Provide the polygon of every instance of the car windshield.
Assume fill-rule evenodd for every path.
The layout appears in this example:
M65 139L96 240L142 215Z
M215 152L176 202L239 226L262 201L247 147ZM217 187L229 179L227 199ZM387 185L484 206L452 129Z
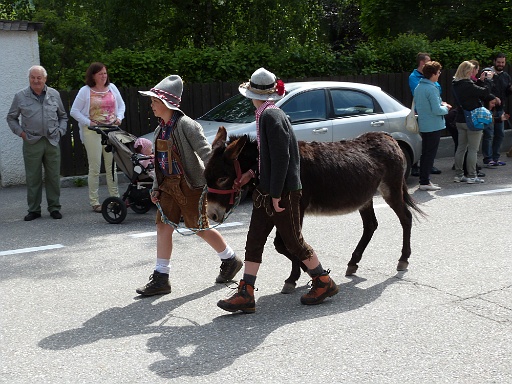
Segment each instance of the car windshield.
M228 123L250 123L255 121L255 108L251 100L239 94L230 98L214 108L199 118L199 120L223 122Z

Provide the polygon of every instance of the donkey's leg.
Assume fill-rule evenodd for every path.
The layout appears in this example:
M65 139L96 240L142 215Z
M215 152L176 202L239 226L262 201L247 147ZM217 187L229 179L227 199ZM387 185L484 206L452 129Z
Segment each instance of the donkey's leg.
M359 210L359 212L363 222L363 233L361 238L358 244L352 254L352 257L348 264L346 272L346 276L351 276L357 271L359 263L365 250L373 235L378 226L378 224L373 207L373 201L369 199L369 202Z
M304 263L299 260L296 256L291 254L285 246L279 231L276 231L276 236L274 240L274 245L277 252L282 254L290 260L292 264L292 268L289 277L285 281L285 283L281 292L286 294L291 293L295 290L297 280L298 280L301 274L301 269L306 272L307 268Z
M400 184L400 188L388 189L388 191L394 191L396 192L383 195L384 198L388 205L393 209L400 221L403 231L403 242L401 256L399 259L397 266L397 271L402 271L407 269L409 263L408 262L411 252L411 244L410 244L412 224L412 214L407 205L406 202L412 200L408 194L407 187L403 178Z

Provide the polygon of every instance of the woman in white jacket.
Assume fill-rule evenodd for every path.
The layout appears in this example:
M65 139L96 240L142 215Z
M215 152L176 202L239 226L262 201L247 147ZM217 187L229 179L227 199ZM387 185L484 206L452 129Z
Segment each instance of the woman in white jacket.
M116 168L113 164L113 157L111 152L105 152L105 146L101 146L101 136L94 131L89 130L87 126L96 125L120 125L125 113L125 104L116 86L110 83L105 65L98 62L93 62L86 71L85 80L86 85L80 89L70 111L71 116L78 121L80 129L80 138L85 146L89 165L88 174L89 200L94 212L101 212L101 205L99 201L99 177L102 153L104 159L107 184L109 195L119 197Z

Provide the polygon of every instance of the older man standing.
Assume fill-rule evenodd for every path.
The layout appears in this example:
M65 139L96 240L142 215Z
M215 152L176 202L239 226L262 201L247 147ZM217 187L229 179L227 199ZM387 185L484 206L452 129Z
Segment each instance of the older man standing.
M68 118L63 106L59 93L54 89L46 85L47 71L41 66L32 66L29 70L29 87L23 89L16 93L6 119L11 131L23 139L23 154L25 167L27 190L28 213L24 218L25 222L41 217L41 209L43 176L42 166L45 172L45 189L49 213L53 219L62 219L60 200L60 173L61 155L59 143L61 137L66 131Z

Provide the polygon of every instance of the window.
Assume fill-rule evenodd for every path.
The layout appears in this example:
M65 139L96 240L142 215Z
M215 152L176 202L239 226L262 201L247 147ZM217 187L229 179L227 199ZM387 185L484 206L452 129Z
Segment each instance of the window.
M362 92L351 90L336 89L331 91L331 94L333 103L334 113L336 117L350 116L364 114L374 113L375 111L374 103L372 97Z
M319 89L305 92L299 94L294 97L281 106L282 110L289 116L292 123L297 123L302 122L324 120L326 119L326 111L325 94L324 90Z

